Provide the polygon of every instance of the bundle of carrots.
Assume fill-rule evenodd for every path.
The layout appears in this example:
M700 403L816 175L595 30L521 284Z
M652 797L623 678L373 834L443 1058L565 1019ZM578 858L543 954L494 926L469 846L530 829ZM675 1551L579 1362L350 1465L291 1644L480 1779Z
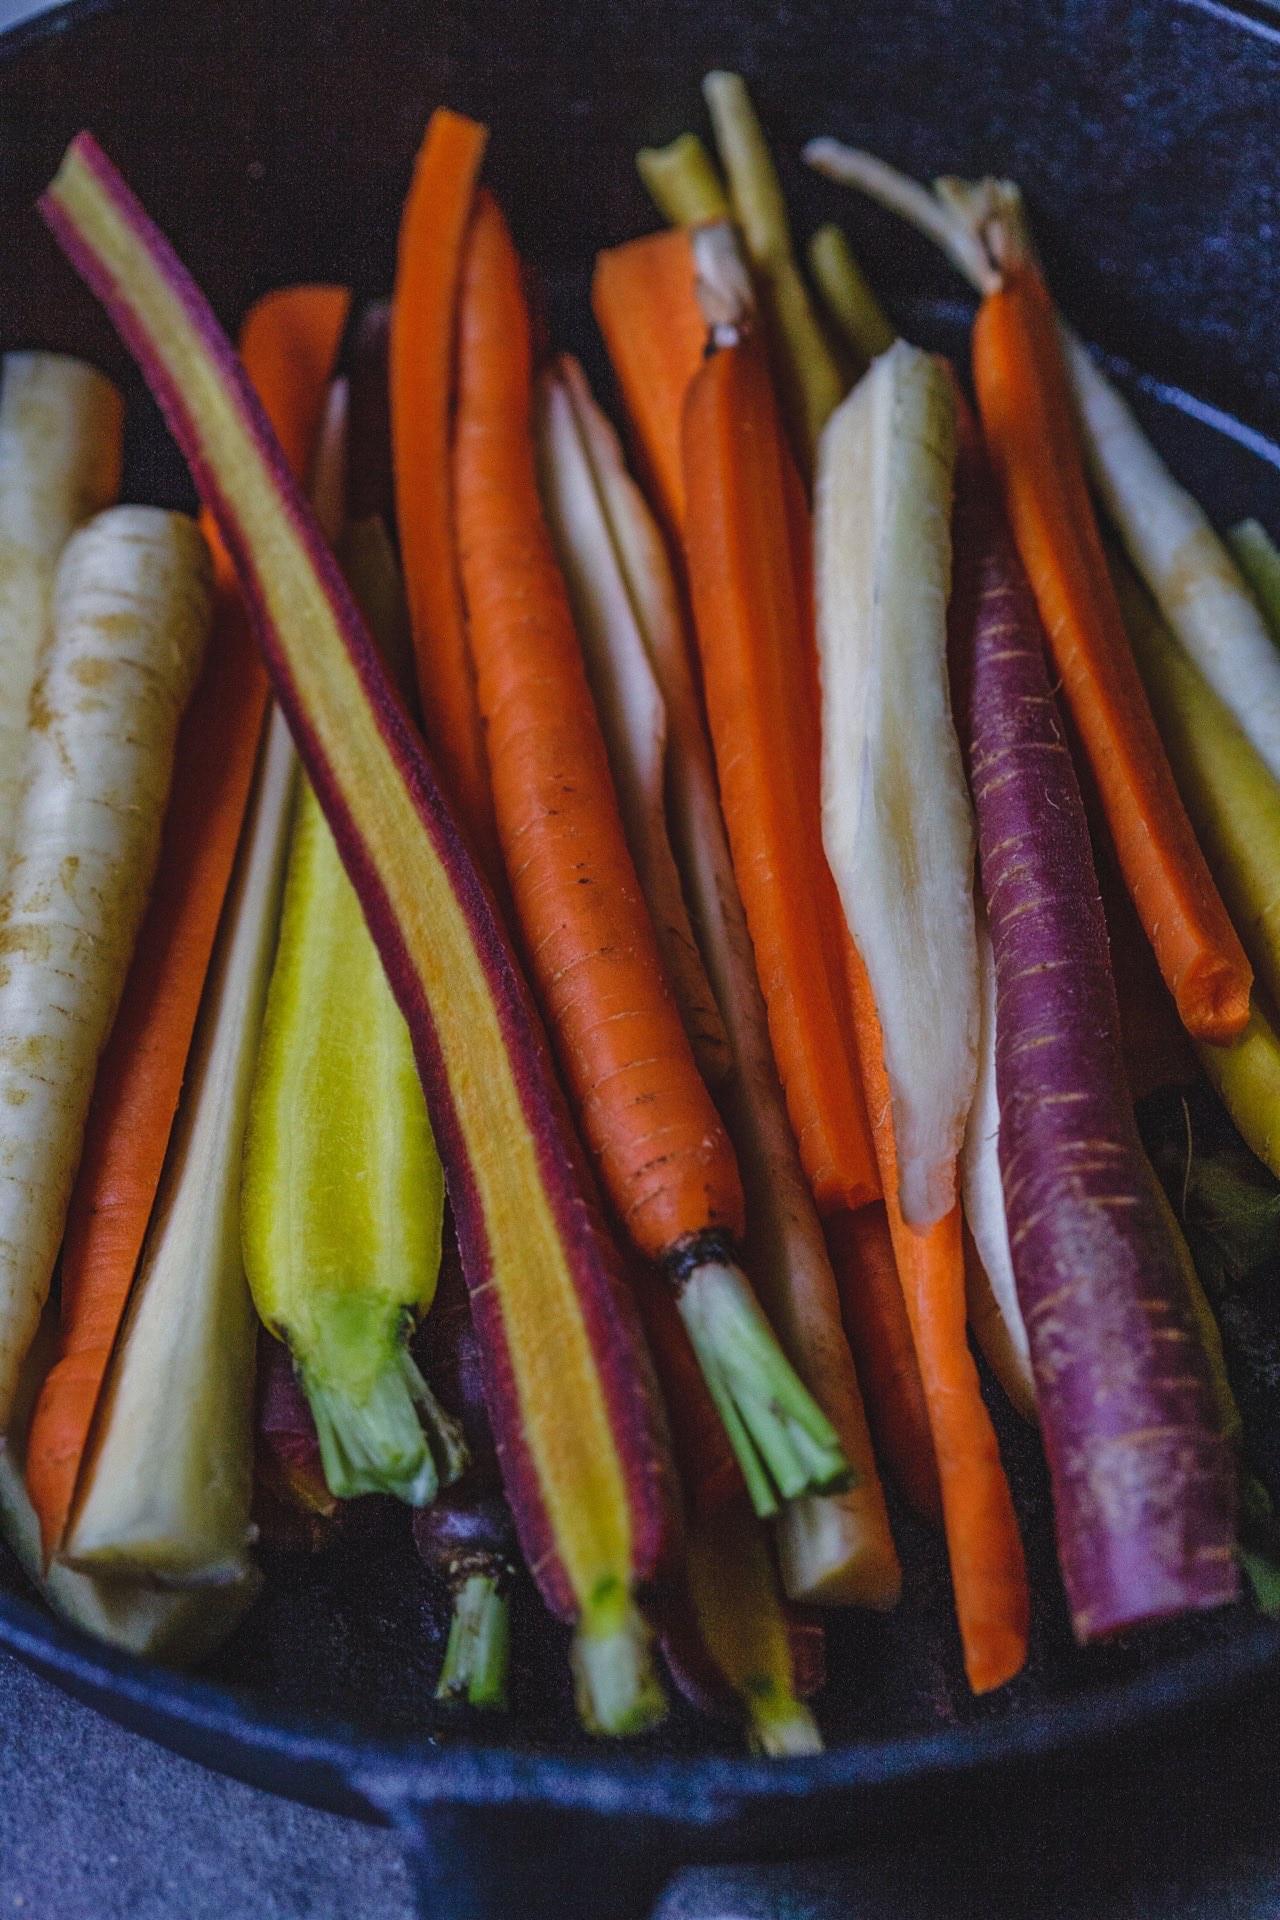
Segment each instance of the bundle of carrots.
M603 252L591 295L625 410L639 481L576 361L537 352L523 262L482 173L488 130L443 108L429 121L404 206L391 307L358 311L341 288L285 288L250 313L236 356L182 265L89 135L73 141L40 211L137 356L203 493L202 521L116 508L120 403L100 375L52 356L10 356L0 391L0 525L16 556L0 629L45 623L47 648L9 647L2 774L16 795L0 929L1 1080L0 1408L26 1489L0 1483L0 1515L54 1604L131 1647L197 1655L234 1622L258 1580L250 1544L326 1546L352 1497L383 1491L411 1506L424 1565L453 1607L439 1695L490 1710L506 1703L510 1588L527 1573L572 1634L579 1713L597 1732L640 1732L665 1712L657 1649L680 1690L773 1754L814 1750L824 1607L893 1608L902 1588L893 1499L945 1533L960 1654L975 1693L1005 1685L1026 1662L1032 1603L1018 1520L969 1335L1045 1443L1063 1582L1081 1643L1236 1597L1241 1432L1212 1314L1139 1134L1090 834L1119 874L1172 1010L1247 1139L1280 1176L1273 693L1263 607L1280 567L1256 523L1235 540L1247 581L1054 310L1011 185L917 187L870 157L820 140L808 158L923 225L976 284L975 422L947 364L894 336L838 228L816 234L802 273L765 136L740 78L707 76L716 158L690 133L638 163L671 228ZM1093 495L1098 491L1159 610L1107 554ZM23 426L37 389L56 428L38 446Z

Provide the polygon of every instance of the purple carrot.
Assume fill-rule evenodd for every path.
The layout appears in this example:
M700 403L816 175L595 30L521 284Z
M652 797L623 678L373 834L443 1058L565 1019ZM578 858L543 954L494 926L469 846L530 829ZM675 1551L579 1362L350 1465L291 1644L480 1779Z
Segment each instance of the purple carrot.
M231 346L189 274L89 134L73 140L38 207L66 255L100 299L149 382L234 560L274 689L353 883L412 1037L463 1250L506 1485L529 1566L550 1609L575 1625L574 1658L583 1718L603 1731L625 1733L652 1724L663 1712L639 1598L662 1575L679 1534L662 1405L615 1249L591 1200L590 1182L528 985L428 758Z
M307 1399L297 1379L286 1345L263 1328L259 1333L256 1377L254 1518L262 1544L281 1550L313 1551L327 1543L338 1521L339 1504L326 1483L315 1425Z
M476 1707L504 1707L509 1640L508 1593L518 1567L518 1550L513 1519L502 1489L500 1466L484 1396L482 1360L453 1231L448 1228L435 1299L416 1341L416 1358L432 1389L461 1421L470 1461L463 1474L428 1506L414 1512L414 1541L427 1568L447 1586L453 1601L453 1616L436 1697L466 1701Z
M1017 1290L1029 1336L1044 1442L1052 1477L1058 1552L1077 1640L1086 1643L1146 1622L1225 1603L1238 1594L1232 1470L1183 1278L1135 1125L1125 1075L1105 923L1079 789L1050 687L1036 607L1002 518L975 428L967 423L958 473L954 618L957 712L978 821L981 881L991 926L996 968L999 1149Z

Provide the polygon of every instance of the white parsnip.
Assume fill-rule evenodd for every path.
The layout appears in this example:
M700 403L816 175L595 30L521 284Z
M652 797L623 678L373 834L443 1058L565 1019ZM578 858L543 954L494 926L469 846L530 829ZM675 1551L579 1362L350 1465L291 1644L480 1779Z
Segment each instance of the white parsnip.
M89 1474L64 1545L62 1559L81 1571L144 1578L172 1587L237 1586L254 1575L249 1557L254 1355L257 1322L245 1277L241 1242L241 1168L253 1075L277 929L297 765L286 724L274 710L197 1030L173 1142L126 1322L106 1386Z
M23 1437L35 1391L52 1358L57 1338L56 1315L48 1309L24 1369L11 1429L0 1449L0 1533L32 1585L58 1615L97 1638L141 1656L173 1664L193 1664L208 1656L233 1629L257 1592L256 1578L212 1592L165 1592L140 1582L115 1579L99 1580L56 1562L44 1568L39 1523L25 1486Z
M1200 505L1176 480L1146 437L1132 411L1070 328L1062 327L1065 355L1083 428L1083 440L1092 479L1130 555L1178 640L1245 733L1275 778L1280 779L1280 655L1265 620L1226 543L1220 539Z
M22 795L0 911L0 1431L7 1423L17 1378L44 1304L62 1232L99 1056L110 1032L155 869L179 722L199 667L209 625L211 592L208 556L198 528L188 517L149 508L111 508L71 538L58 569L51 634L32 696Z
M32 352L4 355L0 386L0 870L5 866L12 842L22 778L29 701L51 612L54 576L61 551L77 526L114 502L120 481L123 411L119 394L107 378L79 359L50 353Z
M538 383L536 418L537 449L542 500L569 592L591 687L615 778L624 827L676 1001L703 1075L712 1086L723 1079L731 1064L729 1045L690 923L666 821L667 715L594 475L588 446L576 419L592 401L580 366L563 355Z
M977 1079L962 1148L960 1165L964 1212L978 1258L966 1261L966 1286L969 1323L979 1346L1013 1405L1031 1421L1035 1418L1035 1388L1026 1331L1018 1301L1009 1238L999 1154L999 1102L996 1075L996 982L994 958L985 912L977 910L980 999L980 1023Z
M764 1004L719 802L715 770L692 670L688 637L663 538L629 473L616 436L580 374L568 387L575 429L589 458L592 479L663 709L668 740L667 823L696 939L732 1050L733 1066L718 1096L740 1160L747 1197L752 1280L792 1363L833 1424L858 1481L850 1490L788 1501L774 1527L783 1587L797 1601L888 1608L898 1599L901 1577L824 1235L799 1156L775 1065Z
M815 518L819 650L822 684L823 839L851 932L866 965L882 1026L898 1156L902 1212L909 1224L923 1229L943 1217L955 1199L955 1168L977 1074L978 976L973 900L974 825L950 704L946 649L946 608L950 582L950 502L955 440L954 404L947 375L933 358L900 341L877 361L827 424L820 446Z

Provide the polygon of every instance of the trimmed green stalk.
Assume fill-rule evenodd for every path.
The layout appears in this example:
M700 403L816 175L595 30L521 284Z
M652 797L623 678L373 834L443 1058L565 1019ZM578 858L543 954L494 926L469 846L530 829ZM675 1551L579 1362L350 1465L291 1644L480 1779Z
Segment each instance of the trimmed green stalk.
M464 1581L456 1596L444 1659L436 1690L438 1700L464 1701L477 1709L505 1709L510 1625L506 1591L494 1575L474 1572Z
M636 156L637 169L644 185L664 219L674 226L692 226L731 217L729 203L713 160L698 135L686 131L664 147L642 149Z
M807 247L807 264L827 315L863 368L893 345L897 334L880 306L855 257L843 229L830 222L814 232Z
M748 259L759 284L784 411L805 475L812 477L820 431L842 398L847 385L819 320L794 257L784 195L768 145L744 81L737 73L713 72L704 77L703 88L729 190L734 217L741 232Z

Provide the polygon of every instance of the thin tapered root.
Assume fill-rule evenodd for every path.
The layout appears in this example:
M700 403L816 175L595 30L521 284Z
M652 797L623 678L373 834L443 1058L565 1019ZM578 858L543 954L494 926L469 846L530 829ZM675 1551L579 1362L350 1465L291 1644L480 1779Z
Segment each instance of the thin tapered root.
M694 1269L683 1283L679 1298L680 1311L709 1389L720 1412L757 1514L766 1519L776 1512L779 1503L812 1492L830 1492L850 1486L852 1476L834 1428L801 1381L783 1353L742 1274L732 1265L708 1262Z

